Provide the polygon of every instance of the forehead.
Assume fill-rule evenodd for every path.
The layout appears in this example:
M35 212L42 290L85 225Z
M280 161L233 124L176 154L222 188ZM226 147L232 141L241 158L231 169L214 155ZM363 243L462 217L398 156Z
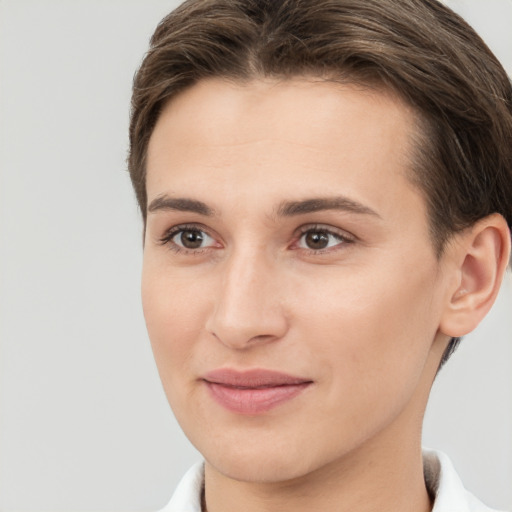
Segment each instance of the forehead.
M285 191L295 199L305 195L313 196L324 195L333 189L360 202L371 203L372 207L395 216L400 214L400 204L406 209L413 203L423 211L423 202L407 178L412 166L413 135L416 131L416 118L411 109L389 92L311 78L298 78L286 80L257 80L246 83L235 83L219 79L205 80L186 90L167 104L159 118L149 143L147 174L148 201L160 194L180 192L194 183L194 193L204 199L215 200L214 194L226 196L260 193L260 205L263 198L278 202Z
M390 127L407 124L408 132L416 125L416 116L412 109L402 101L391 91L386 89L340 82L314 77L296 77L288 79L262 79L240 82L217 78L205 79L186 89L168 101L159 118L155 131L163 124L163 120L172 118L174 124L179 124L179 135L186 140L188 134L194 133L203 139L218 143L243 142L248 138L269 136L269 127L277 131L272 134L312 143L329 143L331 139L328 134L344 127L344 118L354 114L350 120L352 124L357 122L366 123L366 131L372 121L374 134L377 130L389 131ZM238 124L237 133L227 135L221 128Z

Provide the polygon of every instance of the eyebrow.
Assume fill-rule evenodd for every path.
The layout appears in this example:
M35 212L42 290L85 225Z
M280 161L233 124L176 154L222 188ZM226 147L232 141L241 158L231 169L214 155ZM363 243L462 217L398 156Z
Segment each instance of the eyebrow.
M374 210L358 202L343 196L335 196L337 197L314 198L298 201L294 201L284 202L280 204L277 210L278 215L283 216L292 216L328 210L339 210L358 214L375 216L381 219L381 216Z
M174 198L166 195L162 195L154 199L148 206L148 212L162 211L169 210L187 212L191 212L206 216L214 216L214 210L204 203L200 201L187 198Z
M277 209L278 216L283 216L287 217L329 210L336 210L365 215L381 217L376 211L358 202L343 196L335 196L337 197L313 198L297 201L286 201L281 203ZM211 216L215 215L215 211L205 203L197 200L186 198L174 198L166 195L162 195L154 199L148 207L148 212L162 211L169 210L195 213L206 216Z

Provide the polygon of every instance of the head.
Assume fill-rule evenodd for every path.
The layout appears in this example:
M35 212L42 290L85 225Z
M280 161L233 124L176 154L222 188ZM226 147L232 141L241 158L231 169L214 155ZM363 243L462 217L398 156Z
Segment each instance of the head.
M393 370L410 384L410 394L427 392L415 387L424 366L437 368L452 352L462 331L454 320L442 336L421 316L425 310L438 317L450 279L446 270L453 267L457 247L464 246L463 234L500 225L502 234L512 223L512 88L505 71L474 31L454 13L435 0L189 0L162 21L151 39L151 46L135 78L130 131L129 170L146 227L150 202L153 210L184 211L212 219L227 197L235 197L218 218L244 219L247 227L257 225L249 210L237 208L245 199L235 195L250 184L269 209L260 216L270 222L273 205L281 204L285 212L314 210L282 192L293 189L293 173L282 171L282 178L271 185L276 195L259 188L258 177L273 178L264 155L282 155L273 144L263 146L262 167L236 172L250 156L233 149L222 155L218 153L219 141L211 137L217 125L210 120L219 118L218 135L236 139L232 124L222 122L222 105L228 105L243 127L248 122L253 132L242 131L241 147L258 138L266 117L272 120L270 132L276 142L279 134L293 132L296 141L306 141L310 135L293 127L322 126L316 155L333 153L341 161L368 134L368 148L375 144L383 150L367 157L369 162L392 161L403 180L389 187L389 201L405 202L391 213L403 233L417 229L401 242L425 248L426 259L418 258L419 276L410 288L404 281L403 295L387 295L391 285L367 269L365 278L352 270L349 277L332 262L321 269L337 268L328 280L331 299L340 296L335 273L356 295L347 306L350 312L341 326L332 307L308 308L324 316L325 338L336 341L336 333L343 326L353 342L358 335L349 324L353 317L365 322L362 305L376 304L367 338L375 340L386 318L422 290L429 289L409 312L417 326L408 335L423 333L425 340L442 339L432 356L426 340L409 360L406 334L401 335ZM209 290L232 290L232 296L215 304L207 300L204 326L188 326L173 318L180 304L168 308L168 332L201 338L209 335L234 353L243 354L236 364L261 362L256 355L265 347L282 355L275 340L294 346L296 332L290 328L293 313L271 314L258 320L265 332L254 331L251 356L239 345L234 326L229 327L228 305L237 308L237 283L258 282L258 271L264 273L272 264L263 259L252 268L238 267L233 255L233 265ZM204 254L192 264L182 260L159 264L169 272L168 294L182 294L175 302L195 304L197 295L187 293L190 284L220 260L218 255L228 246L229 227L202 231L199 243L207 242L208 263ZM317 306L327 299L321 293L317 297L289 272L280 266L279 288L257 292L275 297L272 311L294 311L293 295L306 297L306 304ZM165 204L175 184L181 192L208 175L182 171L198 156L204 169L216 162L209 172L212 181L193 203ZM353 368L344 367L345 375L378 375L378 366L363 368L364 354L349 342L339 364L352 360ZM372 181L358 182L363 172L355 165L338 184L335 171L325 178L342 191L355 182L356 197ZM161 290L153 296L148 292L145 307L149 330L159 339L161 330L146 311L160 309ZM312 243L338 244L344 236L319 229L306 233ZM399 413L407 399L406 391L389 418L384 411L364 435L370 436ZM408 250L389 258L389 272L398 272L398 264L414 274L412 259L402 261ZM293 370L309 374L301 364L315 352L306 348ZM147 282L157 283L155 260L151 254ZM334 118L316 119L323 108L339 115L339 131ZM497 244L502 260L509 252L510 238ZM193 248L199 233L196 223L186 234ZM209 203L203 200L208 189L224 194ZM218 354L207 349L203 356L219 367ZM353 411L352 423L360 426L365 417L362 411ZM396 155L389 149L392 141L383 134L387 130L397 138ZM313 176L299 173L299 179L314 190ZM389 182L380 175L374 177L385 194ZM478 277L456 291L462 299ZM283 168L298 167L300 161L293 162L283 156ZM173 177L168 186L160 179L167 168ZM167 230L166 242L175 240L179 233ZM304 240L299 235L293 248L301 251ZM385 130L372 132L372 122L381 123ZM389 327L388 336L398 336L397 324ZM304 104L304 117L295 117L293 103L299 111ZM319 172L333 163L316 161ZM388 392L399 397L401 390L390 385ZM203 139L212 152L198 151ZM368 385L367 404L376 401ZM344 209L362 210L349 200ZM263 221L253 232L266 233ZM400 121L392 122L394 111L400 112ZM466 267L475 268L476 255ZM167 392L165 371L159 366ZM305 309L296 318L308 318ZM148 181L153 192L148 202ZM228 161L222 175L215 174ZM155 317L164 318L165 307ZM278 304L287 289L291 293ZM305 333L309 327L298 322ZM307 264L300 275L309 272ZM205 127L201 136L198 124Z

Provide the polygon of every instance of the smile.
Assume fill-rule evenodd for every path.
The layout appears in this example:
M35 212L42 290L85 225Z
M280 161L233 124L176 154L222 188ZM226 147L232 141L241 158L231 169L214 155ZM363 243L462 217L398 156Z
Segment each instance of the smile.
M258 369L242 372L229 369L219 369L208 373L203 379L211 395L216 402L230 411L240 414L254 415L263 413L294 398L301 393L313 383L311 380L292 376L278 372Z

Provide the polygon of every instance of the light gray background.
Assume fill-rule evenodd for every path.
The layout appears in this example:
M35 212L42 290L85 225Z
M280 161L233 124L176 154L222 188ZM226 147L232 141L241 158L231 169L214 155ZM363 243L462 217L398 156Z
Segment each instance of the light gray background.
M0 405L0 510L7 511L149 511L165 505L184 470L199 457L183 436L170 413L153 362L140 308L141 225L125 168L131 78L146 49L149 36L160 18L176 5L177 1L149 0L0 0ZM468 488L495 507L512 509L512 284L509 274L498 303L477 332L470 336L437 380L426 419L425 444L448 451ZM507 67L512 70L512 0L455 0L450 3L478 29Z

